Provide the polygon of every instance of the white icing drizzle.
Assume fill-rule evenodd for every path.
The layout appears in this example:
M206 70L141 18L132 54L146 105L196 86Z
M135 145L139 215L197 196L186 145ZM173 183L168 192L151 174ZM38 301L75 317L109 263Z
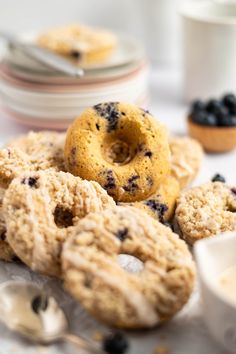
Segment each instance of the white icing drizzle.
M121 282L117 282L117 279L113 276L97 267L92 267L91 262L87 261L83 258L79 256L76 252L71 251L67 248L64 253L64 259L68 259L69 263L80 269L86 268L95 274L93 275L102 279L105 284L114 288L118 288L120 292L124 297L128 305L132 307L135 311L135 314L138 318L139 322L146 326L152 326L159 323L160 319L153 306L146 298L143 294L132 289L132 297L131 294L131 289L127 287Z

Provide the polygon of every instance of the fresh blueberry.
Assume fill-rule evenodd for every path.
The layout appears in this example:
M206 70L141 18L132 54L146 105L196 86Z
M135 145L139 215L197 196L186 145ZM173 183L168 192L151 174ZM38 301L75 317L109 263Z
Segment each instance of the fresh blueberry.
M220 101L213 99L212 99L207 102L206 107L207 112L217 115L220 110L221 112L222 104Z
M236 105L234 106L228 107L230 115L231 114L232 115L236 115Z
M223 126L228 127L233 125L232 117L228 114L220 116L218 118L218 124L219 126Z
M223 106L220 106L218 112L217 111L216 115L225 115L229 114L229 109L225 106L221 105Z
M226 181L226 179L222 175L217 173L217 174L214 175L211 181L214 182L220 182L225 183Z
M127 350L129 346L128 342L126 338L122 333L118 332L116 332L106 337L103 342L103 349L106 353L111 354L124 354Z
M191 116L192 121L199 124L203 124L201 123L204 122L207 118L207 113L204 111L200 111L198 112L193 112Z
M204 125L215 126L217 124L217 120L215 116L204 111L200 111L200 112L193 113L192 118L193 122L198 123L196 124Z
M217 120L216 116L212 114L208 114L207 119L205 125L214 126L218 125L217 124Z
M195 102L194 100L191 106L191 110L192 112L196 112L203 111L205 109L205 105L203 101L199 100L195 100Z
M234 94L230 93L224 96L222 100L223 104L231 110L232 109L236 109L236 96Z
M232 115L234 116L231 116L231 122L232 124L230 125L235 126L236 126L236 115Z
M229 109L225 106L222 105L219 109L217 113L216 112L217 124L219 126L224 126L229 124L229 115L230 117Z

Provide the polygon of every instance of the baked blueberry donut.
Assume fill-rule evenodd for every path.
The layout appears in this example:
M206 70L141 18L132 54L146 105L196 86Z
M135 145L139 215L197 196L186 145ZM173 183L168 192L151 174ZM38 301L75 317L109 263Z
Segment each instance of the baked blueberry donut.
M48 171L32 172L26 173L14 179L11 183L5 194L3 202L3 211L6 224L7 234L7 239L17 256L33 270L50 275L60 275L60 256L62 245L65 239L75 231L75 227L81 219L90 212L101 211L103 208L116 205L113 199L107 195L106 191L102 189L98 183L94 182L84 181L68 173L46 170Z
M203 158L203 151L202 147L199 142L194 139L187 137L171 137L170 140L171 162L171 174L179 181L181 189L187 186L194 180L198 173L201 167Z
M58 171L65 169L64 162L64 153L63 153L65 137L64 133L42 131L37 133L33 132L11 141L7 144L6 148L0 150L0 186L3 188L7 188L12 179L18 176L22 173L29 171L52 169Z
M167 176L162 182L154 194L153 194L148 198L142 201L130 203L121 203L123 206L128 205L136 207L144 210L151 216L163 223L170 220L173 216L175 211L176 203L177 198L179 197L180 189L179 183L175 177L171 176Z
M165 128L153 117L147 112L131 104L114 102L99 104L83 112L73 123L68 130L65 145L65 161L68 171L85 179L97 181L116 201L129 202L143 200L155 192L160 182L168 172L170 167L170 155L168 142Z
M178 201L175 216L177 226L183 237L191 245L200 239L210 237L228 231L236 231L236 188L232 187L220 182L210 182L197 187L192 188L182 193Z
M37 44L42 47L53 51L81 64L90 64L102 62L108 58L112 53L117 41L115 35L109 31L98 28L94 28L77 24L73 24L50 29L40 35L37 39Z
M64 283L69 292L93 315L100 320L112 326L127 328L139 328L152 327L171 318L176 312L180 310L187 301L192 291L194 280L194 264L190 253L185 242L183 241L167 227L152 218L146 213L136 208L128 206L117 206L98 213L91 213L79 222L75 235L67 239L63 247L62 256L62 268ZM130 256L137 264L136 269L129 267L122 268L119 262L124 263L124 258Z

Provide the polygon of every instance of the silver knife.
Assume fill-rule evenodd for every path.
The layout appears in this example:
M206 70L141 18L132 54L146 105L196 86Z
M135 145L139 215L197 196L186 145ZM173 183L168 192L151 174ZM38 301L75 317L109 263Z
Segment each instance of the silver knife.
M73 77L82 77L84 74L84 70L71 63L62 57L46 49L37 46L33 44L24 43L11 34L0 30L0 36L10 44L16 48L18 48L22 51L29 57L37 61L38 62L43 64L58 71Z

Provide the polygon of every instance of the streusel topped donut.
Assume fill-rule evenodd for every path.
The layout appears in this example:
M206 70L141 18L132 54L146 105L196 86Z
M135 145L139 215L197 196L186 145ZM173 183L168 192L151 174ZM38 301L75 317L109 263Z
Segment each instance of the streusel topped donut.
M64 245L62 255L62 261L63 275L66 288L75 296L85 308L97 318L113 326L128 328L136 328L151 327L172 317L187 301L192 291L194 278L194 266L191 255L185 243L167 227L152 218L144 212L134 207L117 206L98 213L89 213L78 225L75 235L69 238ZM119 262L125 255L136 257L141 263L138 268L138 273L131 272L131 266L126 270L122 268Z
M203 158L203 150L200 144L195 140L191 138L187 137L172 137L170 140L171 162L171 174L179 181L181 189L190 184L195 178L200 170Z
M220 182L209 182L198 187L192 188L182 193L178 201L175 217L183 237L188 243L192 244L198 240L204 238L219 234L223 232L236 230L236 188L232 187Z
M3 210L6 223L8 241L18 257L32 269L50 275L60 275L60 256L62 245L66 238L73 233L78 222L82 218L90 212L101 211L103 208L116 205L113 200L96 182L83 181L69 173L46 170L48 171L30 172L23 174L19 177L14 179L5 193L3 204Z
M63 148L64 150L65 133L60 133L43 131L41 132L31 132L25 136L13 140L8 143L6 148L0 150L0 187L6 188L12 180L14 178L25 172L51 169L58 171L65 170Z

